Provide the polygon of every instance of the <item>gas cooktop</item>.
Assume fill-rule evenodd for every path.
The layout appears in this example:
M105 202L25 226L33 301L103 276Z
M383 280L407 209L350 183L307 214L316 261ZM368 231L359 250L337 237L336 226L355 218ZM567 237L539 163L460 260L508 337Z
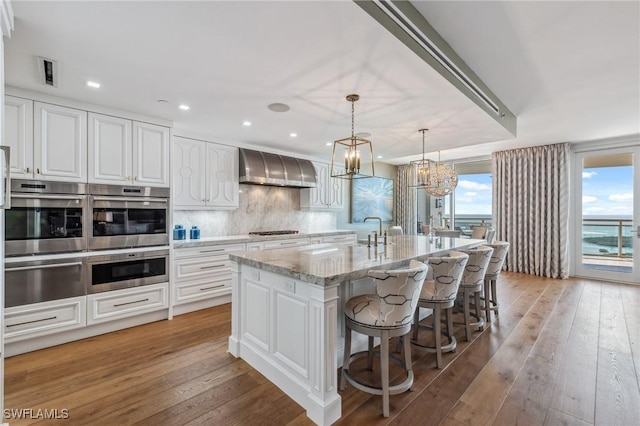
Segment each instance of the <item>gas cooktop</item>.
M300 231L296 230L276 230L272 231L259 231L249 232L249 235L258 235L260 236L277 235L296 234Z

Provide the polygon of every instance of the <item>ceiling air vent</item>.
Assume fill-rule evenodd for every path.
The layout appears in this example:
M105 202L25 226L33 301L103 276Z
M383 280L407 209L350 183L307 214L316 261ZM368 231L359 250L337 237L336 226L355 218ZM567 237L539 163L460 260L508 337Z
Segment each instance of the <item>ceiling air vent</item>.
M58 87L58 66L57 61L55 61L41 57L38 57L38 67L40 72L40 76L42 84L53 87Z

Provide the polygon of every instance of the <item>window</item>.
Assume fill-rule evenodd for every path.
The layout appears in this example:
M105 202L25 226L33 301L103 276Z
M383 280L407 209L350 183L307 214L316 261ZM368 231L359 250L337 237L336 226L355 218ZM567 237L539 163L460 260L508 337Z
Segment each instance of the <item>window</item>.
M492 183L491 162L490 160L478 162L456 164L456 169L459 177L457 186L454 192L453 203L454 229L459 228L465 233L470 233L471 226L482 225L492 226Z

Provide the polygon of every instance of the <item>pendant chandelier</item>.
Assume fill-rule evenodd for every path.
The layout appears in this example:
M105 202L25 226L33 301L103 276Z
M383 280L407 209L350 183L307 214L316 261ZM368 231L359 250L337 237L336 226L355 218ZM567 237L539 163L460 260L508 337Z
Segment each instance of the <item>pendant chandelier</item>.
M429 129L421 129L418 131L422 132L422 159L409 162L415 174L415 178L413 187L423 188L427 193L433 196L440 197L448 195L456 188L458 181L458 176L451 166L440 163L440 152L438 152L438 162L425 158L425 133Z
M371 142L355 135L354 130L354 103L359 100L359 95L355 94L351 94L346 97L347 101L351 102L351 137L334 141L331 165L331 177L337 178L350 179L368 178L375 176L372 146ZM370 165L371 175L360 173L361 167L363 165ZM342 162L340 156L340 150L344 149L344 168L342 168ZM365 163L361 163L365 158L369 158ZM337 153L339 158L335 158ZM361 156L361 148L363 152Z

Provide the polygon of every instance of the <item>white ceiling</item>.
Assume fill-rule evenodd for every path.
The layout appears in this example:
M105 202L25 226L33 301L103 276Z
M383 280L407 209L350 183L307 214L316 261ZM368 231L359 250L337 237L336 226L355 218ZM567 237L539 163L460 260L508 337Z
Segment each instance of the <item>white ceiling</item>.
M370 132L375 154L388 162L401 165L421 151L419 128L428 127L427 151L432 158L439 149L444 160L484 156L496 150L560 142L577 142L640 134L640 2L561 2L413 1L414 5L440 34L518 118L518 135L514 138L351 1L298 2L250 1L41 2L13 0L16 27L11 40L5 42L5 82L11 86L171 120L176 134L328 161L331 149L326 143L351 135L350 105L344 97L357 92L362 98L355 104L355 132ZM40 83L36 55L59 61L59 87L53 89ZM266 108L272 102L284 102L292 107L287 113L275 113ZM85 86L87 79L101 82L99 91ZM177 110L180 102L192 106L189 111ZM251 120L252 127L241 126L244 120Z

